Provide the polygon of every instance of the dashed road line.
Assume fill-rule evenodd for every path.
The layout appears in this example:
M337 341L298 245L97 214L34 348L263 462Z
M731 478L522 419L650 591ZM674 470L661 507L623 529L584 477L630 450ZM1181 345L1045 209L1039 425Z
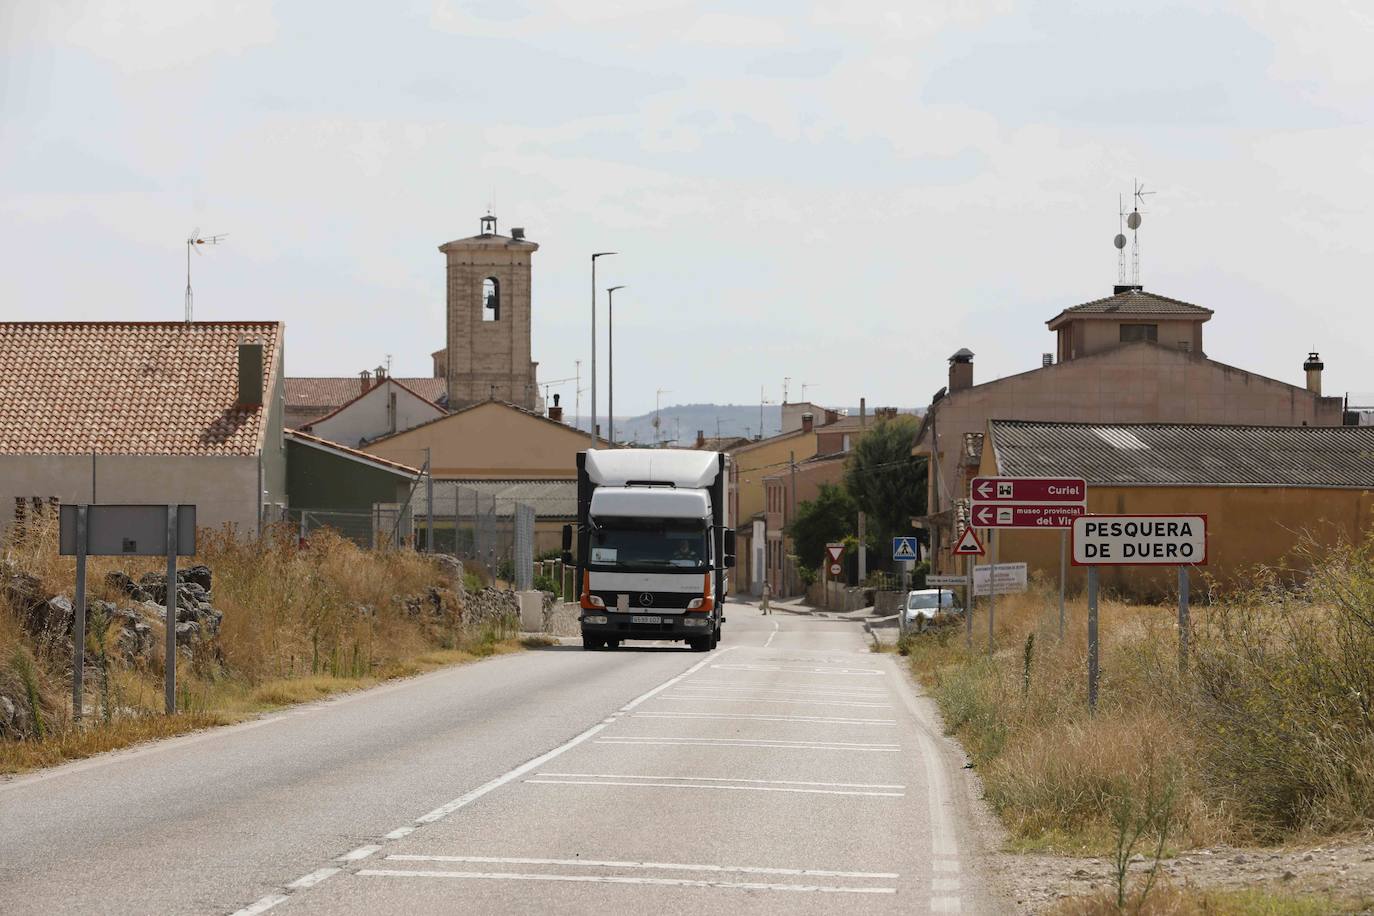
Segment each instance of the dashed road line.
M905 797L905 792L888 792L824 789L759 785L687 784L680 783L602 780L560 780L535 778L525 780L526 785L563 785L629 787L731 791L745 791L879 797Z
M294 890L310 888L337 874L342 870L338 867L325 867L310 873L288 884L287 888Z
M368 844L354 849L349 852L337 857L336 861L344 862L346 863L360 861L371 856L383 847L377 844Z
M843 894L896 894L896 887L837 886L717 881L652 877L577 875L549 873L459 872L427 870L419 871L384 869L362 869L357 874L361 877L426 878L470 880L539 881L581 883L594 883L732 889L763 891L835 893Z
M775 867L651 862L643 861L537 858L402 854L387 856L387 861L422 861L476 864L542 865L615 869L642 869L646 870L752 874L811 877L833 877L863 879L898 879L900 873L850 871Z

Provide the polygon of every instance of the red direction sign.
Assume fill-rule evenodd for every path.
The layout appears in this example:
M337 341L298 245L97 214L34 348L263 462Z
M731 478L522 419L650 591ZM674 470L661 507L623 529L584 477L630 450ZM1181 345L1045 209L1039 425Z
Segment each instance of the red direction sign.
M970 487L973 503L1026 503L1030 504L1073 503L1085 504L1087 495L1086 482L1080 478L994 477L978 477L972 481Z
M953 554L957 556L981 556L985 554L985 550L978 537L974 528L968 527L953 548Z
M980 503L974 505L971 511L971 524L986 528L1067 528L1072 526L1075 518L1087 514L1083 504L1057 504L1041 505Z

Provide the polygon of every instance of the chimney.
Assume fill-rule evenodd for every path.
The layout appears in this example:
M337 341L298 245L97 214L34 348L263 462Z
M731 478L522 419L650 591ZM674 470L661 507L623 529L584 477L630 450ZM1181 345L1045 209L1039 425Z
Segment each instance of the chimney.
M369 370L364 370L359 373L360 379L360 394L366 393L370 389L371 374Z
M561 396L558 394L553 394L553 406L549 407L548 412L548 418L557 422L562 422L563 410L560 404Z
M525 236L525 229L522 227L513 227L511 230L511 238L514 240L523 240Z
M814 423L814 416L811 412L802 413L801 421L802 425L800 430L804 433L809 433L813 431Z
M385 367L379 365L374 371L374 374L377 384L384 380L387 376Z
M833 409L826 408L824 411L824 421L823 425L829 425L838 421L839 415L837 411Z
M859 423L861 429L866 427L867 414L866 405L866 398L861 397L860 402L860 408Z
M1042 354L1042 367L1048 367L1054 365L1054 355L1047 352Z
M261 407L263 403L263 344L256 341L252 342L240 341L238 345L237 373L238 381L236 405L240 407L253 408Z
M950 393L967 388L973 387L973 367L972 362L974 354L966 348L961 348L949 358L949 380L948 389Z
M1303 365L1306 375L1306 388L1320 398L1322 390L1321 378L1324 365L1321 361L1318 352L1312 350Z
M705 439L704 430L698 429L696 437L695 448L700 449L704 448L705 444Z

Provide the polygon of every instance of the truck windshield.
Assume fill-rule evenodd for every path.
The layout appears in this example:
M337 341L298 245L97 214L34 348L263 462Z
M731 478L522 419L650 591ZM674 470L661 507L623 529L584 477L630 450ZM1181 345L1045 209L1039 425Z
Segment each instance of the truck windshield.
M709 567L710 561L705 528L699 521L689 519L617 518L598 519L590 543L592 564L673 569L701 569Z

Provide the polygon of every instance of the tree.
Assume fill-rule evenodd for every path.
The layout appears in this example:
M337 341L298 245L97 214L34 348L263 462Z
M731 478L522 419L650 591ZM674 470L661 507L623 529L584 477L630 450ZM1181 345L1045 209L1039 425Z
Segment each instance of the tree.
M895 418L880 420L855 446L846 464L844 484L857 508L868 514L870 535L876 535L880 544L889 542L891 537L911 534L910 518L926 514L927 508L926 458L910 455L918 424L912 415L900 415Z
M787 534L792 540L800 565L810 568L818 566L824 560L826 544L841 540L855 531L857 506L844 487L830 484L821 484L816 500L800 502L795 518L787 528Z

